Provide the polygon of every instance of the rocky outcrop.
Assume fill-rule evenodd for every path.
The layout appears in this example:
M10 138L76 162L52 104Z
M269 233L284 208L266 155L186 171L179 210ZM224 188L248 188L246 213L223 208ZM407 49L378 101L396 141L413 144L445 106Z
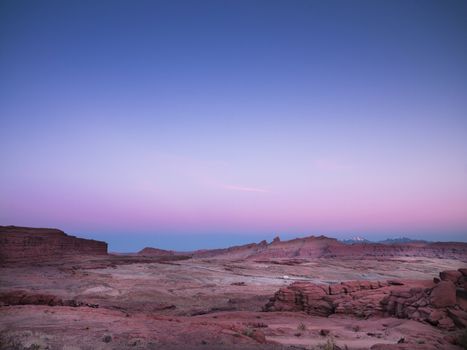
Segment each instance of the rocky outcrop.
M460 269L457 271L444 271L439 274L440 278L439 282L435 283L433 287L424 289L416 288L412 288L404 293L399 293L392 291L389 296L383 299L381 303L388 314L401 318L407 318L420 321L424 321L443 329L453 329L456 327L464 328L467 324L467 311L465 307L466 298L464 285L467 280L467 276L460 272L465 269Z
M467 261L467 243L457 242L429 242L419 241L388 244L366 242L353 244L345 244L335 239L322 236L311 236L309 237L299 238L286 241L281 241L278 236L269 244L265 241L223 249L205 250L194 251L192 256L202 258L237 259L248 259L264 261L270 259L282 259L299 258L303 259L316 258L344 258L357 259L361 258L368 259L375 258L414 257L444 258L457 259L461 261Z
M96 308L99 306L97 304L93 304L87 303L73 299L63 299L57 296L49 294L35 293L31 293L21 290L8 292L0 293L0 306L23 305L37 305L60 306L64 306L79 307L84 306Z
M444 281L450 281L454 283L458 283L457 282L462 276L463 275L461 271L459 270L447 270L440 273L440 279Z
M137 253L137 255L142 256L171 256L175 255L175 252L172 251L155 248L150 247L146 247Z
M103 255L107 254L107 243L99 241L79 238L67 235L62 231L55 229L18 227L14 226L0 226L0 263L32 263L53 260L62 257L72 255Z
M349 281L338 284L327 285L325 284L315 284L307 282L296 282L287 287L281 288L268 303L263 310L268 311L303 311L311 315L318 316L328 316L335 313L346 314L350 314L360 317L368 317L374 315L382 315L384 311L379 303L384 297L390 293L389 283L380 281Z
M465 294L464 285L467 278L462 269L456 272L450 271L440 272L440 281L437 283L430 281L351 281L328 285L315 284L307 282L296 282L279 290L264 307L264 311L299 311L318 316L328 316L332 314L345 314L367 318L371 316L394 316L400 318L406 318L429 323L440 328L450 330L458 327L463 328L467 326L467 312L462 305L465 305Z
M233 246L228 248L214 249L206 249L194 251L192 254L193 257L200 258L212 258L214 257L224 259L243 259L255 256L266 249L268 248L268 243L264 240L258 243L253 243L237 246Z
M453 306L456 304L456 287L452 281L440 281L431 291L429 300L430 304L437 308Z

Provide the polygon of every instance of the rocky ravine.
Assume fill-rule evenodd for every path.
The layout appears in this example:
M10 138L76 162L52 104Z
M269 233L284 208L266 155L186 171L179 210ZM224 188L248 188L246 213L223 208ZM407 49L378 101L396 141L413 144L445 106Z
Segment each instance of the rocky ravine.
M79 238L65 234L63 231L57 229L39 228L31 228L12 226L0 226L0 263L29 263L55 260L61 257L69 255L107 255L107 243L99 241Z

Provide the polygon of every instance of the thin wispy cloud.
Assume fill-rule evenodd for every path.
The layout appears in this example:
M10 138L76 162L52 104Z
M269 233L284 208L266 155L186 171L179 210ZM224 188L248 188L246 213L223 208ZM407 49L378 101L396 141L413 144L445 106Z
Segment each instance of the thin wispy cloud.
M253 187L249 187L236 185L222 185L221 187L227 190L236 191L247 192L266 193L270 193L270 191L262 188Z

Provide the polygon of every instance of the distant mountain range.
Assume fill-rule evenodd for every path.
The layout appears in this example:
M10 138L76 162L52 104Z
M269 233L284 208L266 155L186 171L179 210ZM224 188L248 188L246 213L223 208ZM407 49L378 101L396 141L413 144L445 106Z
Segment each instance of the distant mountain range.
M370 243L372 242L362 237L358 236L348 239L342 240L343 243L348 244L365 243Z
M423 240L415 240L405 237L401 237L397 238L387 239L377 242L379 243L386 244L393 244L412 243L426 243L429 241Z
M372 242L360 237L355 237L352 244L347 244L336 239L323 236L310 236L283 241L277 238L270 243L264 241L226 248L206 250L199 250L190 253L193 258L215 259L232 259L243 260L248 259L258 261L269 261L273 259L290 259L289 263L294 264L301 259L328 258L350 258L355 259L372 257L377 258L386 257L390 258L399 257L420 257L457 259L461 261L467 261L467 243L457 242L428 242L411 240L407 238L390 239L378 242Z
M391 244L417 243L426 243L429 241L423 240L415 240L405 237L389 238L384 240L376 241L371 241L359 236L358 236L351 238L342 240L341 242L345 244L355 244L368 243Z
M156 247L148 247L133 255L158 257L163 256L182 256L194 258L209 259L243 260L247 259L256 261L287 260L286 264L296 264L303 260L321 258L366 259L372 257L376 259L383 258L410 257L446 258L467 262L467 242L432 242L416 241L406 238L389 239L378 242L372 242L360 237L354 237L351 244L347 244L334 238L322 236L310 236L282 241L278 236L270 243L264 240L258 243L251 243L238 246L216 249L199 250L190 252L181 252L164 250ZM37 261L43 261L59 256L74 256L86 254L93 255L107 255L107 243L86 239L82 239L67 235L62 231L54 229L44 229L8 226L0 226L0 261Z

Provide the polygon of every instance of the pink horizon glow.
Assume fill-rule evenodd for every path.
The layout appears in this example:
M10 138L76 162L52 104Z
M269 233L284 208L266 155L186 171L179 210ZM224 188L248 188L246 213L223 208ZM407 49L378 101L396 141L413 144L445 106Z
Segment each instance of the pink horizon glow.
M97 7L86 2L36 1L31 6L10 0L0 12L0 159L0 225L53 226L72 232L173 233L252 235L265 232L336 234L429 235L426 239L467 239L467 116L466 2L361 1L341 1L339 7L328 1L227 1L153 1L117 2L102 0Z

